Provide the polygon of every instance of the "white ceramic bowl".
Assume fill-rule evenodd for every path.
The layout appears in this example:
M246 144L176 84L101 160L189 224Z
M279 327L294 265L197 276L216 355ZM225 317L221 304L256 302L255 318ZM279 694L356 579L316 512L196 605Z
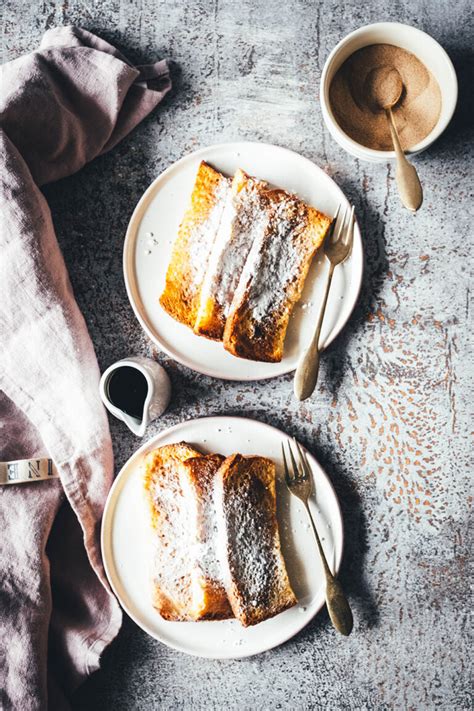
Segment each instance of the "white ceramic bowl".
M371 161L386 161L395 158L395 151L381 151L368 148L351 139L339 126L331 109L329 101L329 88L335 74L344 61L356 51L368 45L384 43L395 45L411 52L429 69L439 83L442 99L442 105L439 120L431 132L420 142L410 149L409 154L417 154L427 149L441 134L450 122L456 106L458 92L457 77L452 63L446 52L431 36L416 28L399 23L384 22L369 25L359 28L340 41L330 54L325 63L321 79L320 96L323 118L333 138L347 151L358 158Z

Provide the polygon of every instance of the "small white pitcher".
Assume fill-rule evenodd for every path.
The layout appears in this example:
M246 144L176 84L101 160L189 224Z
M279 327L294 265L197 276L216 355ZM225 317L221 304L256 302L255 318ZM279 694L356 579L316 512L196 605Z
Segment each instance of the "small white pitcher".
M101 377L99 386L101 399L106 408L117 418L123 421L136 436L143 437L148 424L162 414L166 409L169 403L171 394L171 385L169 377L163 367L154 360L143 357L129 357L115 363L108 367ZM138 418L126 412L118 407L111 401L109 393L109 384L112 374L122 367L127 367L136 369L144 376L147 382L147 391L143 406L142 418Z

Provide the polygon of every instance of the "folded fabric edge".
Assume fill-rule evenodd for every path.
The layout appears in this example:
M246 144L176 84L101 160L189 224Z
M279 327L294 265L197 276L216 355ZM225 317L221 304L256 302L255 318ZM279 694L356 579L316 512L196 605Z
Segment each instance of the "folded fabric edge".
M90 637L84 641L86 656L84 676L78 680L76 687L77 689L88 676L100 669L100 664L102 655L105 650L113 641L117 636L121 628L123 617L122 611L112 592L111 593L117 604L113 606L113 613L104 631L97 636L91 641Z
M102 630L90 632L82 641L84 652L82 664L71 669L73 684L73 690L78 688L91 674L100 668L100 658L106 647L113 641L120 631L123 617L121 608L116 597L111 588L104 570L100 546L95 533L96 525L101 525L101 518L96 522L88 501L72 472L73 466L71 455L68 451L66 459L55 462L60 474L60 479L64 494L81 528L85 552L99 583L106 591L111 601L110 614ZM2 373L0 379L0 386L34 423L36 419L34 402L28 399L22 388L9 377L7 373ZM46 450L50 451L48 446L49 442L45 442Z

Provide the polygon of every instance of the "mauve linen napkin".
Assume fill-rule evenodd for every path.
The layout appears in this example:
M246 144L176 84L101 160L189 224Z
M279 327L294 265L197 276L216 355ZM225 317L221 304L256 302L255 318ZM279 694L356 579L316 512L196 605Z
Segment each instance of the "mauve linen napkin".
M171 87L167 62L135 68L111 45L88 32L70 26L47 31L38 50L4 65L1 80L1 159L0 320L1 360L0 383L0 461L45 456L53 458L61 478L34 483L0 486L0 708L5 709L61 709L72 689L98 667L101 653L118 632L121 622L121 611L107 584L101 561L99 535L101 514L113 475L112 448L106 415L98 397L98 366L86 324L76 304L45 199L38 186L73 173L96 156L110 149L157 105Z

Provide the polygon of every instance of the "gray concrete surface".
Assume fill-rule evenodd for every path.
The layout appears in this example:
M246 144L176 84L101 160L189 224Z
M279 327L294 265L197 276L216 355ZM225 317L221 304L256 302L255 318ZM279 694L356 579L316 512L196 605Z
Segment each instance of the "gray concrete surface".
M473 18L470 3L399 0L395 2L310 2L203 0L82 0L31 2L7 0L3 3L2 35L4 61L34 48L47 27L74 22L115 42L137 63L167 55L176 62L174 94L120 146L76 175L45 189L79 304L87 320L102 368L127 353L155 355L168 368L175 389L170 410L148 433L192 417L218 413L242 414L272 423L299 437L316 454L335 484L345 516L346 546L341 576L356 614L355 633L347 640L334 634L324 610L302 633L281 648L245 661L204 661L172 651L147 636L128 619L97 673L74 695L75 710L112 709L441 709L461 711L471 708L469 649L469 434L472 387L468 365L472 223L472 58ZM256 384L224 383L192 373L157 352L140 329L127 302L121 271L122 243L128 220L139 196L156 175L178 157L198 147L239 137L284 145L314 160L332 176L354 202L363 231L366 265L362 294L350 323L323 358L318 396L301 406L293 399L291 376ZM364 24L386 18L423 28L443 44L456 64L461 90L458 111L445 136L415 161L425 188L425 205L415 217L402 210L396 194L393 166L364 164L343 153L324 129L318 98L318 83L325 58L342 35ZM118 469L139 444L119 422L111 421Z

